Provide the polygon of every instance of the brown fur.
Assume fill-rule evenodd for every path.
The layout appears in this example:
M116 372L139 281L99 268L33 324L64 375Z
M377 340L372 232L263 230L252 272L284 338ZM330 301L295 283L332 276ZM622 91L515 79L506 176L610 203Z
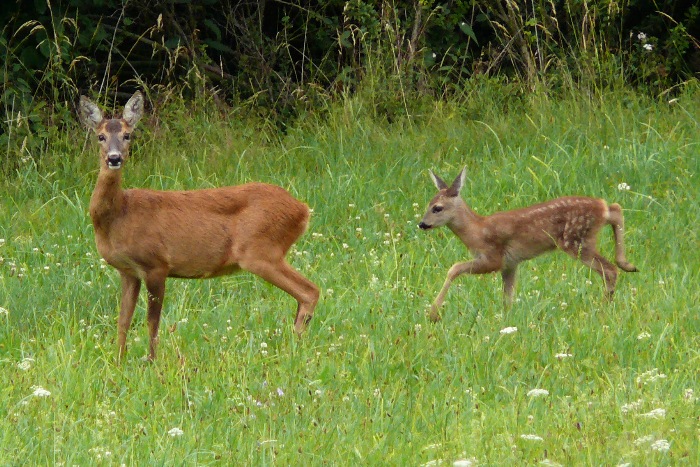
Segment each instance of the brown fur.
M507 307L512 303L517 265L521 262L555 249L559 249L580 260L603 277L608 297L613 295L617 278L617 269L596 250L597 234L604 225L612 225L616 243L616 264L624 271L633 272L637 269L625 260L623 238L623 216L619 204L608 205L604 200L585 197L564 197L520 209L496 213L489 216L481 216L472 211L459 195L465 176L464 169L449 188L439 177L430 172L439 192L431 201L420 225L424 230L445 225L459 237L475 257L472 261L457 263L449 270L447 278L431 309L431 320L440 320L439 311L451 282L460 274L479 274L501 272L504 284L504 300Z
M243 269L254 273L293 296L298 302L295 330L301 334L311 318L319 296L318 288L289 265L284 258L292 245L305 231L309 218L309 208L280 187L263 183L250 183L231 187L185 191L161 191L142 189L122 190L120 165L128 158L129 135L143 113L143 98L138 92L129 100L122 119L104 119L99 108L85 97L81 97L80 108L81 121L95 130L101 145L100 173L90 203L90 214L93 222L98 253L121 273L122 300L118 326L119 356L123 356L126 350L126 334L131 322L141 284L144 280L148 291L148 316L150 340L150 360L155 358L157 336L167 277L190 278L206 278L230 274ZM119 161L119 167L113 168L115 161Z

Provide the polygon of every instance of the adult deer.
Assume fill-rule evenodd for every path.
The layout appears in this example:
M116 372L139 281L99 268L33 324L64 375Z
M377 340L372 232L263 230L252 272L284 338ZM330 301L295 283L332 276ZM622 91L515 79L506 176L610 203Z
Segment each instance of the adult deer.
M81 121L95 132L100 146L99 174L90 202L90 211L98 251L105 261L118 270L121 276L122 295L118 326L119 359L125 355L127 330L130 326L141 285L144 280L148 293L149 360L155 359L159 324L167 277L186 278L206 278L230 274L242 269L254 273L293 296L298 303L294 330L301 335L312 315L319 298L319 288L286 263L285 257L292 244L305 232L309 218L309 208L280 187L262 183L248 183L240 186L186 191L160 191L144 189L122 189L122 165L127 160L131 134L144 112L144 97L137 91L127 102L121 118L105 118L99 107L84 96L80 97L79 112Z
M472 211L460 196L466 175L465 167L450 186L431 171L430 175L439 192L430 202L419 227L425 230L445 225L457 235L475 257L472 261L456 263L449 270L446 281L431 307L430 318L434 321L440 321L439 309L453 280L461 274L482 274L500 271L503 279L504 303L507 308L512 304L514 292L517 265L521 262L558 248L587 265L603 278L608 297L612 299L617 279L617 269L596 250L597 234L604 225L611 225L614 233L616 265L624 271L633 272L638 270L625 259L623 239L623 217L620 205L614 203L609 205L604 200L585 197L564 197L520 209L495 213L489 216L481 216Z

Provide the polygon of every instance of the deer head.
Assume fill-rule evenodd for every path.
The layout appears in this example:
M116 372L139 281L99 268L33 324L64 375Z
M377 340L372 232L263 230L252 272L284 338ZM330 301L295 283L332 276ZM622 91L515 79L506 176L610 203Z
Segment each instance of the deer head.
M430 202L423 218L419 225L420 228L425 230L446 225L453 220L455 215L462 207L463 202L460 197L461 188L463 187L466 175L466 166L455 179L450 187L431 170L430 175L439 192Z
M80 96L79 115L81 122L96 133L100 146L101 168L116 170L120 169L123 163L128 157L131 134L143 114L144 98L139 90L128 100L121 118L105 118L101 109L94 103L84 96Z

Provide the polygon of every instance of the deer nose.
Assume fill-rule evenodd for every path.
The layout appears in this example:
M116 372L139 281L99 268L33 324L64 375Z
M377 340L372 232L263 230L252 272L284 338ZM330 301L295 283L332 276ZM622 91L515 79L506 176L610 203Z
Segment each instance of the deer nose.
M123 160L121 153L109 153L107 159L107 164L108 168L113 169L118 169L121 167Z
M427 224L426 223L421 221L419 224L419 228L426 230L430 228L432 226Z

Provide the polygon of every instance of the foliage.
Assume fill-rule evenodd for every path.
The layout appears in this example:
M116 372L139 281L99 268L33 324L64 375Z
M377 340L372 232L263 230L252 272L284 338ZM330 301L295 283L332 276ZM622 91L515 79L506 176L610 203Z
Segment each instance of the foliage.
M178 464L251 465L448 465L548 465L698 465L700 304L698 235L700 88L684 85L671 103L625 91L552 98L546 91L523 92L491 77L470 81L463 100L435 99L416 116L397 115L391 124L360 96L352 95L290 125L284 133L265 128L253 114L216 112L211 99L172 98L142 123L124 173L126 187L190 189L260 180L282 185L314 209L309 229L290 255L290 261L322 288L322 298L308 332L299 340L291 333L295 302L283 292L246 273L209 280L168 280L158 359L153 365L140 360L147 350L144 291L129 336L129 353L121 366L115 361L119 276L98 258L87 208L97 169L97 146L81 144L85 132L70 126L35 155L44 167L22 162L14 178L0 181L0 456L5 464L119 465ZM451 178L466 164L469 176L462 195L479 214L519 207L563 194L588 194L620 203L625 209L627 254L641 272L621 275L615 301L604 302L600 277L566 255L553 253L521 265L515 306L506 312L501 309L500 276L461 277L449 294L440 324L429 323L425 313L451 264L470 256L447 229L424 233L415 226L435 191L426 169ZM612 233L601 232L601 251L610 259L613 249Z
M554 94L596 93L628 86L653 94L675 92L675 87L696 75L700 69L700 3L696 0L652 2L648 0L600 1L547 0L523 3L512 0L452 0L441 3L413 0L372 2L364 0L321 0L246 2L231 0L158 0L67 0L62 2L15 0L0 5L0 24L4 24L0 38L0 104L6 117L0 123L0 144L8 154L2 170L6 174L17 168L22 159L32 158L69 123L79 93L88 93L121 102L137 87L145 89L154 105L163 105L169 98L211 96L220 109L241 104L285 130L295 118L323 109L339 96L359 94L390 122L403 115L419 115L426 101L436 98L458 99L469 94L470 80L495 80L528 92L542 86Z

